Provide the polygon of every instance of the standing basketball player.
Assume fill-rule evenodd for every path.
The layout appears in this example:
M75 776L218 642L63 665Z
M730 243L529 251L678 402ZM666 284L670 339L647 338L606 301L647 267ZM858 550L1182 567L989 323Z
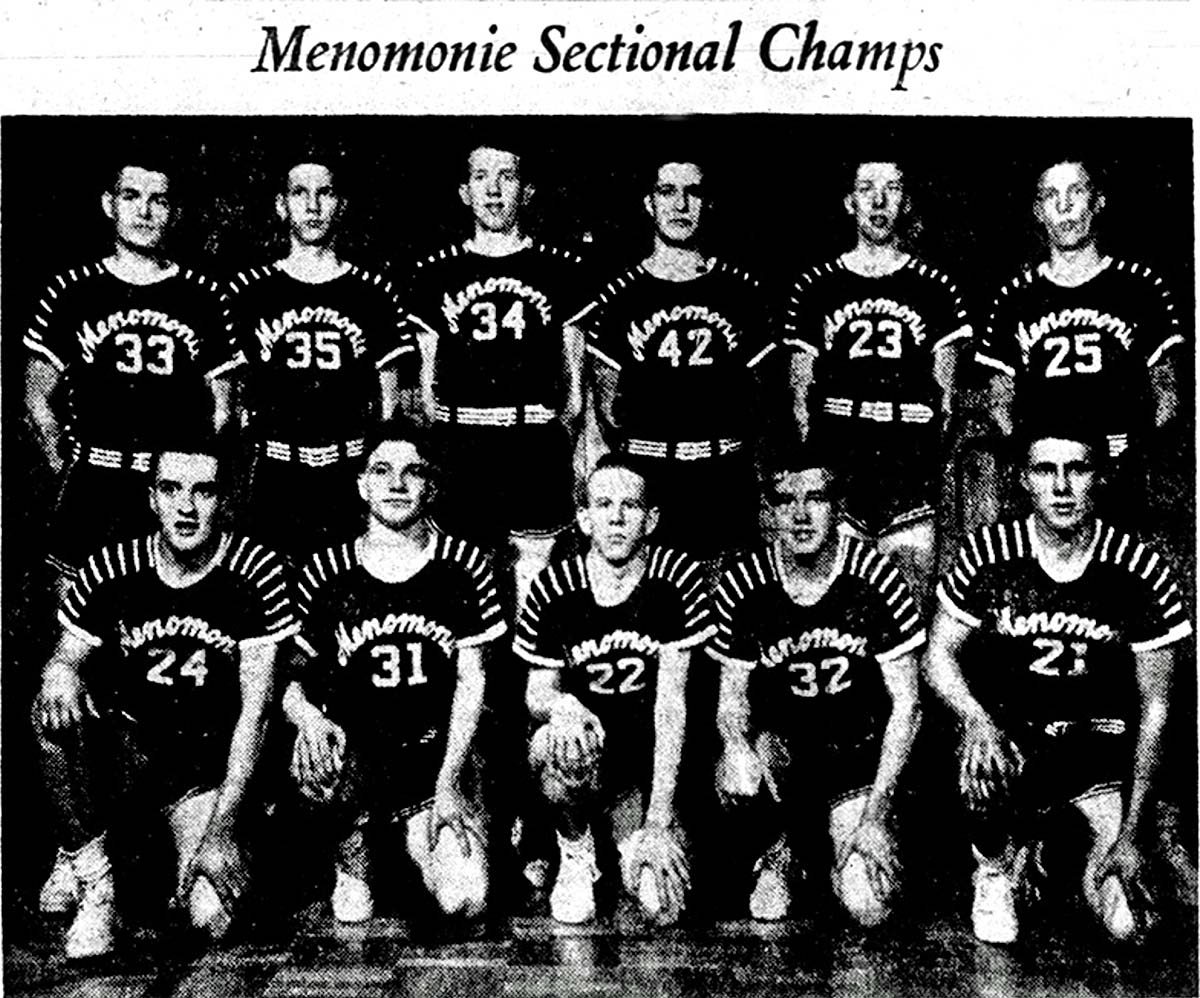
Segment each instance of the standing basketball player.
M781 457L764 482L763 511L766 544L741 558L721 578L717 591L719 631L710 651L723 663L717 720L724 744L717 775L718 794L737 809L756 798L767 805L774 842L757 861L749 908L753 917L770 920L786 917L790 909L796 870L818 875L826 843L832 844L832 884L840 904L860 923L873 926L887 917L900 884L900 863L891 820L893 796L919 724L917 655L925 637L919 608L896 565L866 542L838 527L839 485L825 459L810 451Z
M483 702L485 647L506 631L490 561L476 546L435 530L428 516L436 485L436 471L427 439L413 430L384 426L369 443L365 465L358 479L358 495L368 511L367 530L356 539L316 554L303 569L300 587L304 617L300 643L311 658L284 695L284 710L297 729L292 771L307 795L330 805L343 830L337 853L333 911L338 921L355 922L370 918L374 910L365 827L400 822L407 852L442 911L469 917L481 914L487 899L488 874L484 817L479 806L477 770L470 756Z
M504 563L512 565L515 607L548 559L555 536L571 520L572 456L581 408L581 339L563 328L564 319L577 304L580 258L532 238L522 227L522 211L534 194L521 156L510 145L480 145L470 150L458 195L473 215L473 236L429 256L416 267L408 305L417 324L422 360L422 390L426 411L446 451L447 479L438 512L439 525L499 552Z
M151 454L161 446L165 435L223 426L229 415L228 389L214 377L227 333L224 306L216 284L168 259L165 242L176 211L168 166L143 150L130 151L114 170L100 200L103 211L113 224L114 243L111 255L60 274L45 291L24 340L29 352L25 383L26 409L50 469L62 477L47 559L59 578L60 597L83 556L95 547L152 527L144 500ZM56 394L63 381L65 405L57 405Z
M685 686L691 651L713 634L701 567L685 555L649 542L659 514L643 473L624 456L605 455L590 476L577 522L588 539L587 552L550 566L535 581L519 619L514 651L530 665L526 701L537 727L530 742L529 762L556 814L560 860L550 902L553 918L571 924L590 920L595 912L594 882L598 877L596 833L610 834L620 850L622 881L649 915L664 923L674 921L683 911L690 882L684 841L677 819L675 793L686 722Z
M290 556L301 557L357 529L361 510L353 499L353 483L362 459L364 437L375 422L393 415L406 382L414 381L416 349L391 286L380 277L339 257L335 237L345 205L344 182L327 157L290 163L275 201L275 211L288 230L289 254L271 265L241 273L232 284L230 306L234 336L234 356L217 373L242 384L256 451L247 517L254 532Z
M857 238L855 248L803 275L793 288L783 341L791 347L795 413L801 429L845 450L844 513L854 527L899 561L919 599L924 597L936 558L936 516L941 483L941 433L951 414L957 349L971 334L960 295L948 277L913 255L904 244L912 209L903 169L895 161L859 162L843 204L855 223Z
M63 845L39 900L43 911L77 910L65 940L68 958L96 956L112 949L118 920L105 835L118 810L132 805L167 816L177 852L177 898L186 905L192 924L220 936L249 888L247 864L239 839L239 821L248 809L248 785L256 769L273 694L276 648L297 627L279 558L259 544L221 529L222 491L229 467L209 447L162 451L151 463L150 503L159 529L149 536L111 543L84 560L61 610L58 643L45 669L34 712L44 773Z
M701 252L699 230L711 198L701 166L692 161L667 161L658 165L643 205L654 223L654 245L650 256L608 285L570 324L586 334L600 431L611 450L646 460L661 512L658 541L713 560L743 544L753 535L756 505L753 449L759 435L763 363L774 348L760 285L741 270ZM697 509L696 497L703 496L705 509L720 508L719 518Z
M1192 632L1181 595L1166 559L1134 536L1095 517L1095 495L1107 449L1101 423L1084 429L1049 414L1043 423L1025 427L1021 483L1033 506L1027 519L988 525L970 536L940 586L926 662L928 680L961 723L960 789L972 816L976 861L972 916L976 937L991 943L1011 943L1019 933L1015 894L1019 870L1041 855L1050 815L1056 810L1084 818L1090 832L1082 874L1082 896L1107 931L1116 938L1132 937L1152 914L1146 884L1145 834L1152 814L1152 783L1163 745L1176 643Z

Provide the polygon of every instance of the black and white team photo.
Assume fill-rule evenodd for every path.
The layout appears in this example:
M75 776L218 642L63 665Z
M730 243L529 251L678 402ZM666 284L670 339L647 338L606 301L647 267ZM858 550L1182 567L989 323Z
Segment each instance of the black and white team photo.
M3 990L17 995L357 995L1196 994L1197 768L1193 139L1189 120L704 115L687 117L10 117L3 120L3 708Z

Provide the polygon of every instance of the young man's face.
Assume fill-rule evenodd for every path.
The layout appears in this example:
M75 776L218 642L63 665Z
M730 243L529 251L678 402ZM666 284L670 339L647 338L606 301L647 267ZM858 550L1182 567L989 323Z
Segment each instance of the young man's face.
M652 193L645 200L645 208L653 217L658 238L669 245L687 247L693 243L699 228L704 202L702 190L702 170L694 163L666 163L659 168Z
M163 536L168 546L179 554L186 554L204 548L214 536L220 508L217 458L211 455L179 452L166 452L161 455L156 464L154 481L150 491L150 506L159 522Z
M402 440L384 440L373 450L358 480L360 497L366 502L371 517L385 526L397 530L413 524L426 514L433 495L432 470L411 442Z
M513 153L489 147L479 147L470 154L468 162L468 179L460 188L460 198L472 210L477 226L489 232L508 233L516 229L519 210L526 197L526 190L521 180L519 157Z
M657 522L658 512L647 506L644 481L641 476L625 468L604 468L592 474L587 487L587 505L577 513L580 527L590 540L592 549L612 565L625 564L641 550Z
M148 252L157 250L163 242L171 220L172 208L169 196L169 180L166 174L133 166L125 166L120 172L113 190L102 194L102 205L104 212L114 223L116 240L120 244L135 251Z
M321 246L329 241L342 203L335 190L332 171L324 165L308 163L295 165L288 173L285 191L276 198L277 215L288 225L290 236L302 245Z
M1097 474L1088 446L1082 442L1053 438L1034 441L1030 447L1022 479L1032 501L1034 516L1049 530L1062 534L1073 533L1089 522L1093 513Z
M1085 246L1095 238L1095 220L1104 204L1104 198L1096 194L1086 169L1080 163L1062 162L1045 171L1039 179L1035 204L1035 217L1044 228L1051 247L1067 250Z
M764 517L766 527L779 541L784 552L796 558L811 559L823 553L836 542L836 505L832 491L832 477L828 470L820 467L776 475L764 500Z
M889 162L869 162L858 165L853 191L845 199L845 209L855 220L858 235L860 239L873 244L882 245L892 242L898 236L898 225L906 204L903 175L897 164Z

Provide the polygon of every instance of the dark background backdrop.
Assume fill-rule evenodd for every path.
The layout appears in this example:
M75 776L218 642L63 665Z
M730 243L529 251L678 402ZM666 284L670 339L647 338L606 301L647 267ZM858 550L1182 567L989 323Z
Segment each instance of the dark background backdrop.
M747 267L783 293L788 280L806 266L848 248L854 235L841 203L852 164L863 157L903 160L923 226L915 248L965 289L975 326L982 326L995 286L1041 252L1031 215L1034 182L1042 167L1068 155L1103 163L1109 203L1101 219L1103 249L1150 265L1167 279L1189 328L1181 369L1184 418L1175 446L1171 493L1157 498L1173 510L1175 547L1189 593L1194 592L1194 404L1191 318L1194 314L1192 124L1188 120L814 117L753 115L733 117L449 118L8 118L2 122L3 167L0 377L3 442L3 619L2 700L4 901L26 905L48 867L53 844L38 795L27 716L52 630L38 569L52 488L23 422L24 327L43 285L64 268L99 259L111 250L111 227L98 204L113 158L134 137L167 147L177 168L175 191L184 213L172 236L171 255L218 279L281 255L286 243L272 207L281 169L292 151L313 144L343 152L347 169L339 185L351 196L340 247L346 257L402 280L412 258L468 233L469 215L456 196L468 149L484 139L521 145L537 192L526 228L543 239L587 253L598 285L646 253L651 231L640 202L660 155L705 162L713 206L705 230L709 251ZM1189 643L1181 663L1177 711L1172 720L1171 784L1194 822L1196 725L1193 645ZM974 365L964 365L963 388L969 396Z

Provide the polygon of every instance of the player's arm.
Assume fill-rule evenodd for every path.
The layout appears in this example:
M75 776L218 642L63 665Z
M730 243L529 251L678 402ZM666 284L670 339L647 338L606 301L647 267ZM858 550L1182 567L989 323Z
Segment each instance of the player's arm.
M563 420L573 442L577 439L584 407L584 371L585 335L578 327L568 324L563 327L562 359L563 371L563 382L566 387L566 395L564 403Z
M910 653L880 664L883 678L892 702L892 709L883 735L880 758L873 784L864 809L863 820L884 824L890 815L893 796L901 772L909 757L920 723L918 664L916 654Z
M719 684L717 708L717 728L722 740L723 750L717 769L717 794L725 801L753 797L758 791L763 778L762 767L748 740L750 715L749 689L750 669L735 662L722 662Z
M34 719L43 732L64 730L82 722L85 714L98 715L81 675L81 669L95 646L73 630L63 627L53 652L43 669L41 686L35 702Z
M399 374L393 365L378 371L379 401L379 409L381 421L387 422L393 418L398 409L402 408L401 390L399 380Z
M597 717L573 695L562 691L559 668L532 667L529 671L526 688L526 705L535 722L549 724L551 758L559 769L572 771L595 764L603 741L603 732Z
M993 370L988 378L986 402L988 414L994 426L1005 436L1011 436L1013 429L1013 405L1015 390L1014 378L1007 373Z
M961 727L960 791L970 800L982 801L1014 775L1024 763L1019 751L1002 733L985 709L970 691L961 671L961 651L972 629L968 625L952 616L943 604L935 611L924 661L925 676L933 690L955 715Z
M62 469L63 461L60 450L61 444L61 426L50 401L61 380L61 373L54 365L37 357L31 357L27 363L25 381L25 399L27 415L41 449L51 470L57 475Z
M1174 666L1174 648L1168 646L1135 652L1136 675L1140 704L1140 714L1134 754L1131 789L1119 833L1108 853L1097 867L1094 879L1097 888L1108 875L1118 875L1128 892L1148 895L1139 878L1143 861L1137 840L1152 801L1151 784L1161 756Z
M808 435L808 402L809 392L813 381L816 357L808 350L798 349L791 352L789 363L789 381L791 394L793 417L801 439L806 439Z
M667 828L674 820L674 798L686 724L686 710L685 689L691 654L691 649L666 646L660 650L654 712L655 726L654 755L651 791L644 824Z
M213 429L218 434L225 430L233 422L237 404L236 393L236 381L229 377L214 377L208 379L209 386L213 401Z
M457 679L451 710L446 751L436 782L434 802L429 825L429 849L433 852L442 828L447 827L457 836L463 855L470 855L472 846L464 821L468 810L460 789L459 778L477 729L482 709L485 681L482 647L477 646L459 648L457 659Z
M249 784L257 766L266 732L269 706L274 695L278 642L262 641L241 646L239 671L241 708L231 739L225 775L219 789L210 819L190 870L182 885L181 896L186 897L197 874L204 874L223 899L235 900L243 894L248 884L248 877L243 857L232 835L245 801Z
M954 405L954 396L959 354L958 341L950 341L934 349L933 358L933 374L940 391L940 408L943 432L949 427Z
M434 331L422 325L418 329L416 336L420 358L419 385L419 393L422 422L427 425L433 423L436 411L435 378L438 338Z
M1174 418L1178 409L1177 371L1173 353L1167 353L1149 369L1150 382L1155 411L1155 427L1162 427Z
M304 792L310 795L321 796L320 788L331 787L340 772L345 756L346 736L343 728L329 719L320 708L310 701L300 679L294 679L288 683L282 698L282 707L284 715L297 731L292 761L292 774Z

